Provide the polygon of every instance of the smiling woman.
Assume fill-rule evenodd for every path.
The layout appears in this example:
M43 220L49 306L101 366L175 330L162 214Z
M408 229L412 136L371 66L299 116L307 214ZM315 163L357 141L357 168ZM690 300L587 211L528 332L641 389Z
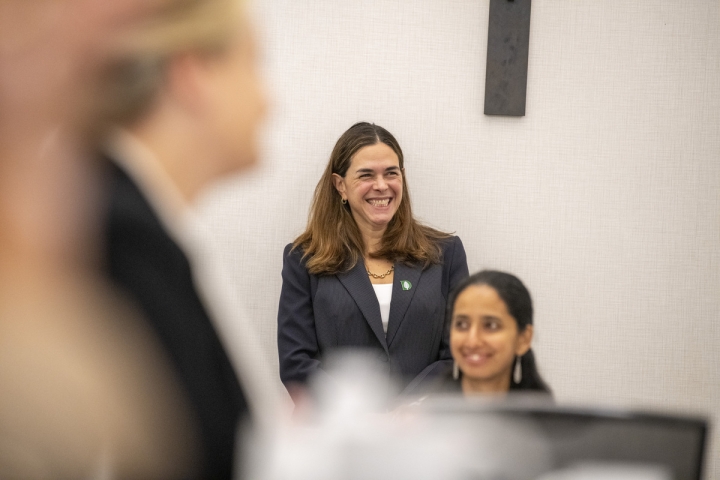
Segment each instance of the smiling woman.
M353 126L342 135L335 146L326 169L316 188L307 228L284 252L283 282L278 317L278 343L281 379L293 394L293 385L304 385L310 376L321 370L325 356L335 349L360 348L374 352L390 373L404 384L434 362L450 362L449 344L444 325L445 304L449 291L469 274L463 246L459 238L421 224L413 217L407 183L404 173L404 157L397 140L384 128L364 122Z
M436 368L430 367L415 379L404 393L410 397L435 391L460 391L467 396L487 394L504 394L516 390L532 391L550 394L550 389L539 374L531 347L533 335L533 309L531 296L524 284L514 275L498 271L486 270L474 274L459 284L450 296L448 315L450 331L450 348L454 362L452 372L446 365Z

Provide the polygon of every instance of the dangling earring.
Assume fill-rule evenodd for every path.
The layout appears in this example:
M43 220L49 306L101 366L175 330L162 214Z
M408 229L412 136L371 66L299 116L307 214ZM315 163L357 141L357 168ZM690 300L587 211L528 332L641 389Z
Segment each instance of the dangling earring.
M347 204L347 200L345 198L341 198L341 202L343 205Z
M521 357L517 355L514 369L513 376L513 380L515 384L519 384L522 380L522 376Z
M459 369L458 365L454 360L453 363L453 379L455 380L459 379Z

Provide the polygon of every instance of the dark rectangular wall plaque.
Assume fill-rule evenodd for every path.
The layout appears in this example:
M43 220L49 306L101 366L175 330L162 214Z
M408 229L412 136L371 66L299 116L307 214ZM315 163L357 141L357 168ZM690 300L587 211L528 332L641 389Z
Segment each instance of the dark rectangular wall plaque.
M489 115L525 116L530 22L531 0L490 0L484 114Z

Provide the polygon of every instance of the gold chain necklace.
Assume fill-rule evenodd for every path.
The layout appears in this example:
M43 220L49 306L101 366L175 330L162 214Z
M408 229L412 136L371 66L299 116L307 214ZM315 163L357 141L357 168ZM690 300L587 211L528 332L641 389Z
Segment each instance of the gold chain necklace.
M389 270L383 274L375 274L366 269L368 275L376 279L382 279L384 278L394 271L394 266L395 265L391 266Z

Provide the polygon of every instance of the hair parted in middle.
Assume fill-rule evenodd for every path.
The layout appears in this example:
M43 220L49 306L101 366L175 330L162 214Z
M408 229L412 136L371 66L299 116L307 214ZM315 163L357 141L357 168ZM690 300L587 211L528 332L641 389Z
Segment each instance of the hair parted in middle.
M372 257L407 263L419 262L426 266L440 262L441 248L438 241L451 235L419 223L413 216L407 182L404 172L404 156L399 144L392 134L382 127L366 122L360 122L349 128L337 141L327 166L315 190L306 230L293 242L293 249L302 248L308 271L312 274L334 274L349 270L356 265L365 248L361 233L352 215L350 205L341 203L341 197L334 185L333 174L345 177L353 158L360 149L380 143L387 145L397 155L402 172L403 196L397 210L384 233L379 250L372 253Z

